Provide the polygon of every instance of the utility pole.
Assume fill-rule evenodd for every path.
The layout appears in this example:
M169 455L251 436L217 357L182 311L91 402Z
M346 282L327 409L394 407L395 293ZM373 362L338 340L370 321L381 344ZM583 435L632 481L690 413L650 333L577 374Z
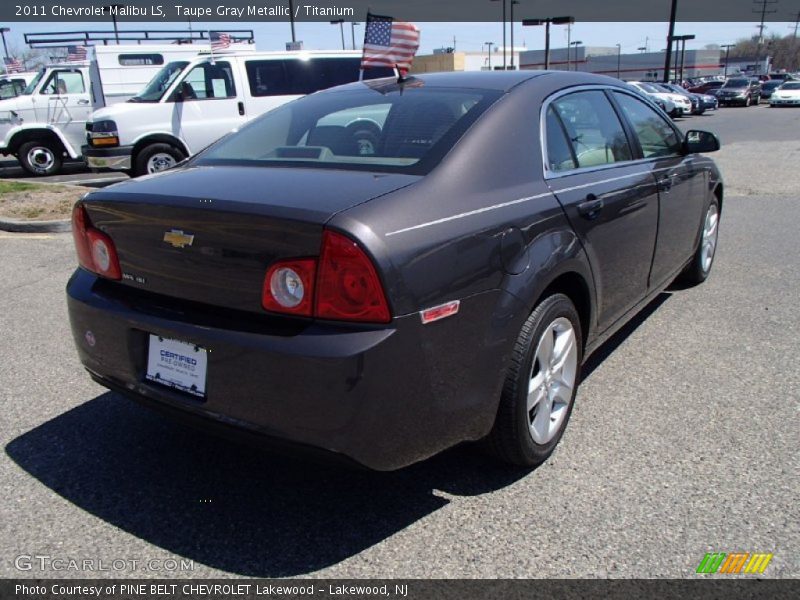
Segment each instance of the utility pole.
M737 45L735 44L725 44L720 46L720 47L725 49L725 55L724 72L723 76L727 79L728 61L730 48L734 47Z
M671 0L671 8L666 50L665 63L663 82L668 84L670 80L670 76L672 53L672 39L674 35L675 25L677 13L677 4L678 0Z
M571 71L571 23L567 23L567 71Z
M761 74L761 53L764 42L764 38L763 34L765 27L765 19L767 14L777 13L777 9L768 10L768 6L771 6L777 4L778 0L754 0L754 4L761 4L761 8L751 11L757 14L760 13L760 24L757 26L759 30L757 53L757 62L758 74Z
M289 14L291 31L292 41L293 45L296 41L294 18L293 0L288 0L289 8Z
M515 70L515 57L514 34L514 5L520 4L520 0L511 0L510 5L510 26L511 54L511 70Z

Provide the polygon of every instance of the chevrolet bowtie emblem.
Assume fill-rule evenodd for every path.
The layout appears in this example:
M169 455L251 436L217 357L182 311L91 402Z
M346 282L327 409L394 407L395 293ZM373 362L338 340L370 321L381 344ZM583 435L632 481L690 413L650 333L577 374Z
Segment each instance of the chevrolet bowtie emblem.
M191 246L195 235L186 234L181 230L176 230L174 229L164 233L163 241L170 244L174 247L179 248L183 248L187 246Z

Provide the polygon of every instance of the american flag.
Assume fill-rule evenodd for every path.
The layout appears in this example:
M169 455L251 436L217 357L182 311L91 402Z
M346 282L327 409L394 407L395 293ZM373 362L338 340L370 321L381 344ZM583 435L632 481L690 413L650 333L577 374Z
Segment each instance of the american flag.
M87 57L87 50L86 46L68 46L67 51L67 62L82 62L86 61Z
M24 67L22 63L18 59L14 58L4 58L4 62L5 68L7 73L20 73L24 71Z
M230 47L231 43L231 38L229 34L215 31L210 31L209 36L211 43L211 47L212 51L217 50L221 50Z
M420 31L414 24L395 20L391 17L368 14L366 23L364 44L361 65L362 70L372 67L395 67L403 74L407 73L419 46L420 38Z

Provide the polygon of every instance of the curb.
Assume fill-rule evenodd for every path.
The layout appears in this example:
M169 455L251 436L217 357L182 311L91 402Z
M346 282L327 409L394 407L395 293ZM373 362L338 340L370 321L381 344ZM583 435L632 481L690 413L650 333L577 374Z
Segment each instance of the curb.
M20 233L54 233L67 232L71 231L71 220L31 221L8 219L0 219L0 231Z

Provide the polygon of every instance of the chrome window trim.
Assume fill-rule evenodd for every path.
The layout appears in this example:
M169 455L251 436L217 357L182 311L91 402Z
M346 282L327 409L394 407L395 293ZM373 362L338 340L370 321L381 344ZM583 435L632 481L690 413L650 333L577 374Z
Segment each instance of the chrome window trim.
M547 153L546 132L546 113L551 104L559 98L572 93L597 90L623 93L641 101L655 110L664 119L661 109L647 98L643 98L638 94L620 86L612 85L593 84L570 87L560 90L547 97L540 108L540 143L542 159L542 175L545 181L563 177L602 171L616 168L646 164L672 157L682 157L678 154L658 157L643 158L588 167L580 167L563 171L552 171L549 167L549 157ZM666 122L681 140L683 135L667 118ZM621 125L625 128L622 118L618 116ZM616 107L612 106L616 111Z

